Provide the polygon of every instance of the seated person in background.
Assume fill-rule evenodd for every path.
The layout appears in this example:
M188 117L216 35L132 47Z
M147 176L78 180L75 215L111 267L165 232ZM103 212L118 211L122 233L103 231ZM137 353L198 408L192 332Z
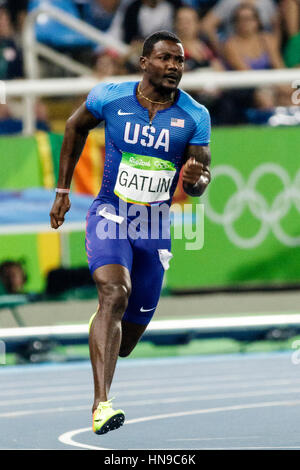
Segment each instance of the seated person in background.
M232 16L233 33L231 37L225 42L223 51L226 64L230 69L242 71L249 70L276 69L280 69L284 68L284 63L274 35L270 33L263 31L258 11L253 5L245 3L236 8ZM271 114L276 106L291 106L291 96L293 91L289 85L281 85L270 87L259 87L254 90L242 90L231 93L231 97L242 100L247 97L243 103L245 108L259 110L250 114L245 111L249 118L260 119L259 111L264 113L268 112Z
M9 10L11 17L12 22L14 26L16 32L19 37L21 33L23 28L24 21L26 17L28 8L28 4L29 0L10 0L8 1L7 2L7 7Z
M149 35L156 31L163 30L172 31L175 12L182 4L181 0L135 0L127 6L124 13L123 26L123 36L122 40L129 44L136 40L142 41Z
M232 15L236 7L244 3L252 4L258 10L263 29L269 31L273 31L279 44L281 35L280 30L279 14L277 6L273 0L220 0L204 17L201 22L201 28L207 35L211 45L216 51L221 52L222 41L220 39L219 33L221 26L223 29L223 35L225 39L232 33L232 26L231 21Z
M0 282L4 288L4 293L11 294L18 294L23 293L25 284L27 280L26 275L21 263L16 261L7 260L1 263L0 268Z
M18 102L9 102L9 104L0 104L0 135L8 135L21 133L23 128L22 116L23 108L23 104ZM48 118L47 109L45 105L42 101L37 101L35 108L36 114L37 125L37 129L42 131L49 132L50 130L49 122Z
M233 34L224 42L223 52L224 62L229 69L239 71L269 69L277 69L284 68L284 64L274 34L263 31L258 10L250 3L243 3L234 10L232 17L232 24ZM246 110L255 108L260 110L273 109L276 105L276 97L281 87L270 87L269 91L264 88L232 90L225 93L224 98L225 101L224 106L226 109L226 102L228 110L227 118L231 115L233 120L230 124L239 123L246 114ZM291 89L289 86L289 92L291 96ZM282 86L282 91L287 88Z
M278 68L285 68L277 43L273 34L263 31L258 10L248 2L236 8L232 17L233 34L225 41L223 49L223 55L226 63L231 70L254 70Z
M209 67L215 70L223 70L224 68L221 61L216 56L212 50L199 36L199 19L197 11L191 7L185 6L178 9L175 15L175 31L182 41L185 53L185 70L188 71L203 67Z
M94 74L97 78L102 79L112 76L124 75L127 71L124 65L124 58L117 53L113 50L109 49L101 49L95 56L95 63L93 68Z
M175 13L182 4L181 0L123 0L111 27L108 31L109 34L118 39L125 42L130 45L129 51L124 58L124 62L126 65L127 73L140 73L139 59L142 54L142 48L144 39L149 35L156 31L163 30L173 31Z
M9 12L7 8L7 4L4 0L0 0L0 80L6 80L11 79L18 78L22 76L22 63L21 54L16 44L14 37L14 32Z
M197 11L191 7L185 6L178 9L175 15L175 32L180 38L184 47L185 57L185 70L188 71L198 70L201 68L209 68L218 71L224 70L224 67L220 59L216 57L216 56L209 46L199 37L199 17ZM214 124L214 108L218 100L221 99L222 93L217 89L209 87L200 87L197 91L192 93L192 96L198 101L206 106L209 110Z

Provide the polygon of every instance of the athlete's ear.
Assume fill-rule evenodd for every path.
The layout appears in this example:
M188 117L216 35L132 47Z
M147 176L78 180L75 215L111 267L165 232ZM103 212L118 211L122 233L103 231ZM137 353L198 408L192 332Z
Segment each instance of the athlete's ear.
M143 71L147 70L146 69L146 57L142 56L140 56L140 66Z

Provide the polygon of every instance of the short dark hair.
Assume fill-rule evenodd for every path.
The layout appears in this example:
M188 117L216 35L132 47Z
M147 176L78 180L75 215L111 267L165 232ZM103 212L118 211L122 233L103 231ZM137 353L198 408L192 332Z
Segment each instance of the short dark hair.
M176 43L181 43L181 41L179 37L175 34L171 32L167 31L158 31L148 36L144 41L142 54L144 57L150 55L152 51L154 46L157 42L165 40L170 41L172 41Z

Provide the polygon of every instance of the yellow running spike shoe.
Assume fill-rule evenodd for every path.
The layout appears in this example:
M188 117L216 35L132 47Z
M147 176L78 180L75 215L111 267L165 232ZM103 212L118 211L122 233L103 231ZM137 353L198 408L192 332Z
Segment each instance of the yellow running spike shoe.
M89 321L89 331L90 333L90 329L93 321L97 313L97 310L91 317Z
M113 410L111 403L112 399L105 402L100 402L97 408L93 414L93 431L99 435L104 434L112 430L117 429L122 426L125 420L125 415L123 411L119 409L120 410Z

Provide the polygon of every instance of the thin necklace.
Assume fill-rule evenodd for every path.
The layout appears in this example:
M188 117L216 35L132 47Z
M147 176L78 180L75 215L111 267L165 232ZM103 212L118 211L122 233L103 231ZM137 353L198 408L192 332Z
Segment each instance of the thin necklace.
M137 91L139 93L137 94L143 97L143 98L153 104L159 104L163 105L168 103L173 102L174 98L171 99L167 101L162 102L158 101L155 101L150 99L143 94L140 89L140 83L139 83Z

